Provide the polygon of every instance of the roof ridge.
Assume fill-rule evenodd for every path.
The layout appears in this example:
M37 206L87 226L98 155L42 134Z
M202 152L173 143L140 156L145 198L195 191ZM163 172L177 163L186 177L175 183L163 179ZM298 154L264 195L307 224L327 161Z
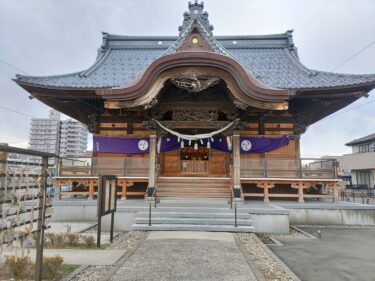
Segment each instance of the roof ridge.
M294 53L290 51L290 48L284 48L284 50L289 58L290 58L293 64L303 71L308 75L311 76L315 76L315 71L311 69L310 69L303 64L302 63Z
M112 49L111 48L107 48L105 52L101 52L101 54L94 63L94 64L90 66L90 67L83 71L78 75L81 77L87 77L90 73L98 68L102 62L104 62L108 55Z

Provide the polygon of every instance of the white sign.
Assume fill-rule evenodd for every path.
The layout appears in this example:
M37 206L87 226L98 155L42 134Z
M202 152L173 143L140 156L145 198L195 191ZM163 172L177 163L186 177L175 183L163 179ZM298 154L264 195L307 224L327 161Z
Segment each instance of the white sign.
M252 146L251 142L248 140L243 140L241 143L241 147L243 151L250 151Z

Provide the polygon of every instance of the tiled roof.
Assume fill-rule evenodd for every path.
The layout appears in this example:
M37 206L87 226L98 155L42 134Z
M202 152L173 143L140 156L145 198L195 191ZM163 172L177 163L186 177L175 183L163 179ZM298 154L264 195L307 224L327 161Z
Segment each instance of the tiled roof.
M273 88L288 89L311 89L335 87L342 87L375 82L375 74L367 75L356 75L342 74L311 70L305 67L299 60L297 50L294 45L291 30L281 34L246 36L212 36L213 27L208 20L208 13L203 11L203 3L189 3L189 12L184 13L184 20L179 29L180 33L178 37L170 36L129 36L111 35L103 32L103 42L98 54L97 59L93 66L81 72L62 75L38 77L17 75L16 81L21 81L45 87L100 88L110 88L124 86L131 82L135 77L141 73L155 60L163 56L173 54L189 32L192 26L198 26L202 34L212 47L214 51L219 54L229 56L236 60L249 70L255 77L265 84Z
M375 133L371 134L367 136L354 140L346 144L347 146L351 146L359 144L366 143L370 142L375 141Z

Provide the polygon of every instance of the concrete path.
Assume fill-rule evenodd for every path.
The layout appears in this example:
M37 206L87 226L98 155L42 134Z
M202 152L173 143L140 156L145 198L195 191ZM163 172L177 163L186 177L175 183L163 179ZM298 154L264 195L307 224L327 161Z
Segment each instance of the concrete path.
M325 280L334 281L375 281L375 228L320 228L322 235L322 239L298 239L278 238L285 246L274 246L270 247L273 252L302 280L317 281ZM300 228L315 236L319 228L313 227L307 228Z
M44 249L44 256L49 256L47 257L58 255L64 258L64 264L89 265L113 265L124 255L125 251L119 250L91 250L69 249ZM30 255L29 255L34 262L36 255L35 249L30 249ZM3 257L7 255L14 255L16 251L4 250L3 253ZM18 250L16 255L21 256L21 250ZM1 263L2 256L0 256L0 261Z
M204 281L213 280L218 281L223 280L231 280L235 281L246 280L248 281L257 280L247 261L238 247L234 239L233 234L229 233L193 232L151 232L148 237L134 253L122 265L112 277L110 280L166 280L176 281L181 280L197 280Z

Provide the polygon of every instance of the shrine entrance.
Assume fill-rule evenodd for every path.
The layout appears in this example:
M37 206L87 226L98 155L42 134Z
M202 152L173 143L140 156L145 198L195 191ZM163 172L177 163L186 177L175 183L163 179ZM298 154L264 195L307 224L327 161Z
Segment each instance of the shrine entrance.
M166 176L180 176L215 177L227 177L229 174L229 169L230 153L220 151L202 146L191 146L167 152L161 153L160 157L161 169L161 175Z

